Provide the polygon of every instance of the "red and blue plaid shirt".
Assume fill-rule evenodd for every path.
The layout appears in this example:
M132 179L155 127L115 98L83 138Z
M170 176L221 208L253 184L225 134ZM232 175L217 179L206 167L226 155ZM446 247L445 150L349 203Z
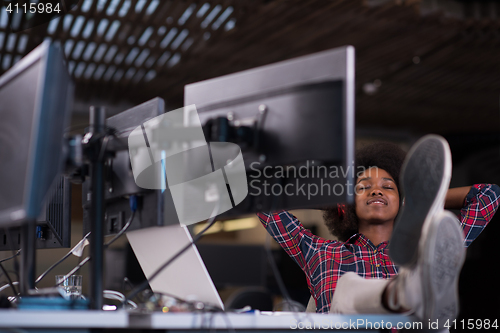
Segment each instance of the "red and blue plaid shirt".
M309 230L305 229L295 216L286 211L268 214L263 212L257 214L262 223L270 234L297 263L305 273L311 294L316 300L317 312L325 313L329 311L332 297L339 277L347 272L354 272L365 278L387 279L397 275L398 269L389 257L388 241L383 242L376 246L362 234L355 234L345 242L327 240L314 235ZM466 247L476 238L490 221L497 209L499 203L500 189L497 185L477 184L472 187L466 198L466 202L460 213L460 219L465 238L464 242Z

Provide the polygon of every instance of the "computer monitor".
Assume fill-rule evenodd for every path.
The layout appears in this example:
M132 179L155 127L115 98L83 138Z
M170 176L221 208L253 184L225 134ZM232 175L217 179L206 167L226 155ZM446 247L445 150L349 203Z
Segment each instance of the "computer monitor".
M36 249L61 248L69 248L71 245L71 185L68 179L61 175L56 185L51 189L43 206L42 211L36 220ZM0 229L0 251L21 249L21 235L22 231L20 227L10 227L12 228Z
M256 211L278 209L321 208L337 203L353 203L354 180L356 172L354 162L354 85L355 55L353 46L346 46L192 84L185 86L184 106L195 105L202 125L206 126L211 122L220 128L216 134L208 130L207 141L219 141L219 136L231 139L231 134L246 127L246 136L233 135L232 139L241 145L248 181L248 196L240 204L222 215L228 217L243 215ZM187 113L184 118L195 125L198 121L198 117ZM193 112L194 108L186 108L187 112Z
M128 148L117 150L114 157L107 160L105 183L105 221L104 232L106 236L118 233L124 226L132 213L130 208L129 199L130 195L136 195L138 199L138 208L133 222L128 231L154 226L161 226L170 224L179 223L168 188L163 190L152 190L142 188L136 185L132 171ZM109 118L105 121L107 128L115 137L125 139L129 136L130 132L148 120L157 117L165 112L165 101L160 98L155 98ZM92 198L90 180L85 180L82 189L84 233L90 232L90 210ZM165 211L167 211L168 220L165 220ZM169 210L173 214L168 214Z
M73 86L65 65L63 52L60 44L46 41L41 44L0 77L0 168L0 227L16 226L26 221L35 221L41 212L44 199L60 173L63 163L63 133L69 122L70 108L73 95Z

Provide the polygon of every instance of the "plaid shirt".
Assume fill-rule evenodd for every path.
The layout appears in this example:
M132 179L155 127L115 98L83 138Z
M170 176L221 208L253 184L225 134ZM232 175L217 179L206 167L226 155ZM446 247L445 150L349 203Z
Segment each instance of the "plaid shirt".
M362 234L355 234L345 242L327 240L314 235L309 230L305 229L295 216L286 211L268 214L263 212L257 214L264 226L271 235L297 263L305 273L311 295L316 299L317 312L325 313L329 311L332 296L335 290L338 279L345 273L351 271L365 278L387 279L397 275L398 269L389 257L388 241L383 242L376 246ZM461 209L460 216L461 224L465 238L464 242L466 247L476 238L490 221L497 209L499 203L500 189L497 185L477 184L472 187L466 198L466 205Z

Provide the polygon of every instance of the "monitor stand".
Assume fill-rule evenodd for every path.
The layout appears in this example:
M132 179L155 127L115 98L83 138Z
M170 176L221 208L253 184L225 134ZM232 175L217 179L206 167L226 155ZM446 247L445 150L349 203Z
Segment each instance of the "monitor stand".
M26 221L21 228L21 262L19 276L19 291L21 296L28 296L30 290L35 290L36 258L36 219Z

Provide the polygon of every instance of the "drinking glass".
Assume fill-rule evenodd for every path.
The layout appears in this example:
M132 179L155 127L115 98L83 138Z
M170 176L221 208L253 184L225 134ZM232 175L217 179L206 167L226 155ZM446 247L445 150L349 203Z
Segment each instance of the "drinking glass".
M82 294L82 275L73 275L68 277L65 281L60 284L59 283L66 278L66 275L56 275L55 280L56 278L56 283L59 287L64 289L66 292L67 296L71 299L80 299Z

